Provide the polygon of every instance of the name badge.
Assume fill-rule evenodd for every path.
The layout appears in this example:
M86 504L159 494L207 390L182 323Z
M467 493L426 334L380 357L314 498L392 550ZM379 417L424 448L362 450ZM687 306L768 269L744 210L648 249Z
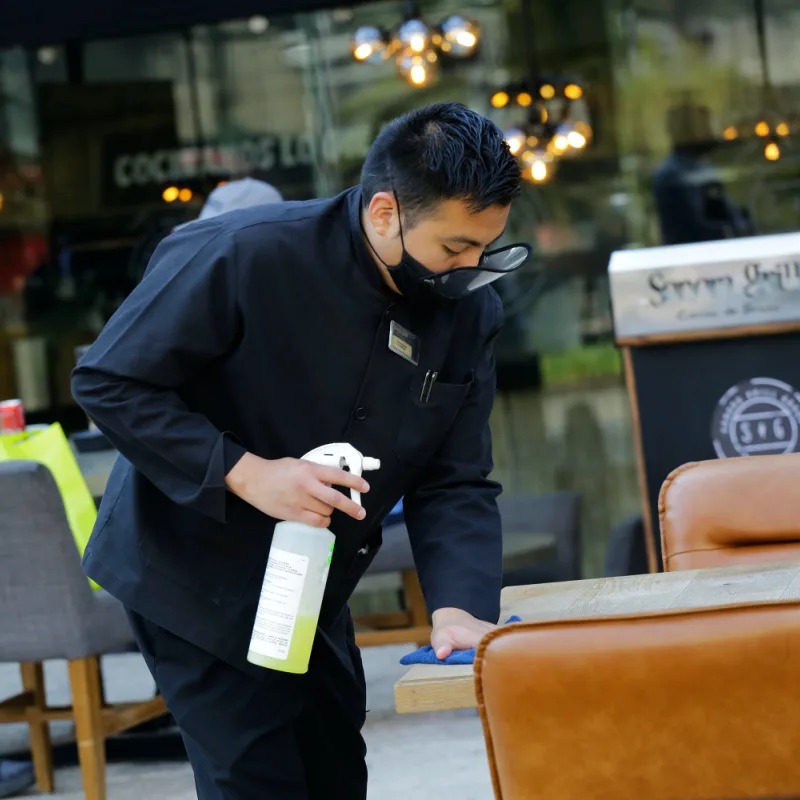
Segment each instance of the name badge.
M388 346L390 350L416 366L419 361L420 341L418 337L394 321L391 321L390 325L389 340Z

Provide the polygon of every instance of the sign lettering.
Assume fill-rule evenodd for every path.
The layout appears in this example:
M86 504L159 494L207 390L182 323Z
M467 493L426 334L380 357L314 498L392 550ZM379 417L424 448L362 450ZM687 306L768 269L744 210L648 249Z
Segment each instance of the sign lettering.
M618 338L775 323L800 321L800 234L776 235L681 246L621 251L613 254L609 269L615 331Z
M277 170L281 171L312 168L314 160L314 148L310 135L277 134L261 136L231 144L156 150L150 152L124 153L114 156L111 168L113 185L119 189L127 189L155 184L175 183L205 175L211 177L222 177L235 173L257 169L266 172Z

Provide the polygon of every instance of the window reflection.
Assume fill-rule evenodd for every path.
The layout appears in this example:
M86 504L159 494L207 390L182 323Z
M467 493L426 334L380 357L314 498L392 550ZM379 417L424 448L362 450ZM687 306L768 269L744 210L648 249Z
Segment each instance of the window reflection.
M0 53L0 397L23 396L31 421L61 421L68 430L86 426L68 391L75 347L89 342L140 278L156 245L175 226L196 217L210 191L222 182L245 175L264 178L290 200L331 195L356 182L367 147L385 122L407 109L439 99L459 100L505 124L495 90L525 77L520 33L529 18L535 28L543 69L572 72L579 78L592 126L592 140L577 158L562 161L550 181L528 184L510 219L507 239L532 242L536 257L512 279L497 284L506 308L506 326L496 346L501 394L495 411L496 467L509 492L578 488L590 497L589 574L602 572L602 545L615 522L639 509L629 420L619 360L612 344L606 266L614 249L795 229L800 191L794 142L798 100L794 41L800 32L800 12L790 0L771 0L767 5L768 62L774 96L766 98L750 0L703 0L678 6L649 0L553 1L530 4L444 0L425 4L425 18L442 19L457 13L480 23L480 57L440 68L434 81L414 89L398 75L393 62L358 64L350 54L353 32L363 26L391 27L404 15L402 2L381 2L329 11L236 20L163 34ZM780 159L765 158L765 138L743 123L763 111L780 149Z

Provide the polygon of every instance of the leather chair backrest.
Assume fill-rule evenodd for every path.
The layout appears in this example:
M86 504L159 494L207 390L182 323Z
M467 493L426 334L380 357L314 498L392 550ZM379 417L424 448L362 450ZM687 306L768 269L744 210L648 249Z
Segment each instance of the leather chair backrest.
M497 800L721 800L800 797L800 690L800 602L790 602L503 626L485 637L476 656L476 689Z
M793 560L800 560L800 454L744 457L689 463L673 471L663 484L659 500L659 512L664 570L669 571Z

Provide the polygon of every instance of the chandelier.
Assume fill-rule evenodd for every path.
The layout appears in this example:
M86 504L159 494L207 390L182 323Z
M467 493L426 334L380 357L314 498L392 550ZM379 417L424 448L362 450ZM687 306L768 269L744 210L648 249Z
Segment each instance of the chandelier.
M505 130L505 136L511 151L518 159L525 178L534 183L546 183L555 173L559 159L572 156L585 149L592 139L593 132L588 120L583 99L585 90L578 82L566 77L539 77L495 89L490 99L491 106L509 118Z
M392 32L373 26L361 26L355 33L351 42L351 53L356 62L376 64L393 59L398 73L403 78L414 88L421 88L429 85L435 81L440 65L450 60L468 60L477 53L480 39L480 28L476 22L459 15L451 15L439 24L431 25L424 21L416 4L411 2L406 4L404 19Z
M727 125L722 134L724 140L731 142L747 136L752 132L760 142L759 147L765 159L774 162L779 160L787 148L793 130L797 130L799 126L797 120L792 120L779 113L774 112L763 114L755 123L751 120L742 122L738 125Z
M755 141L755 147L767 161L777 162L791 145L791 138L800 128L800 120L781 111L780 104L770 73L767 50L764 0L754 0L753 11L761 72L762 85L761 90L761 108L758 114L749 118L740 119L736 123L727 125L721 134L725 141L732 142L739 140L747 141L749 151Z
M550 180L556 172L559 160L573 156L584 150L593 138L585 97L585 88L578 80L566 75L552 75L540 69L535 37L538 29L533 14L533 0L520 0L520 51L523 56L523 79L518 82L495 87L489 98L490 104L495 111L511 151L518 158L524 179L539 185Z

